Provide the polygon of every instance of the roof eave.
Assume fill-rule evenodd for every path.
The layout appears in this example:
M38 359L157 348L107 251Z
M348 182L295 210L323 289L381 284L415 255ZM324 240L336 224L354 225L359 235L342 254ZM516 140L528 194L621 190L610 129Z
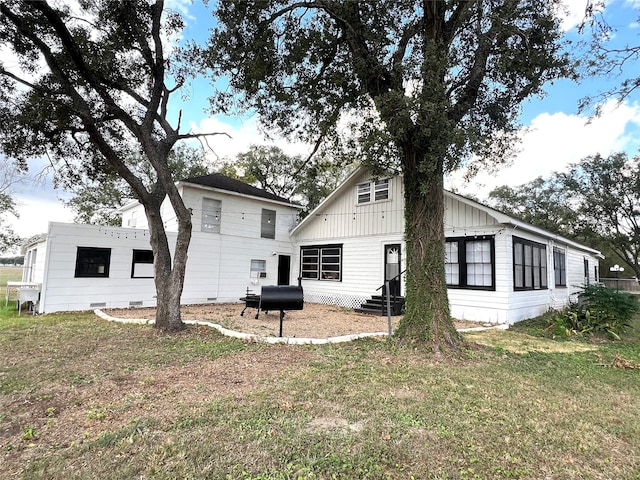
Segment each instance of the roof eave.
M283 206L294 208L300 210L304 208L300 205L289 202L266 198L253 195L236 192L229 190L204 185L181 180L176 184L180 187L186 187L195 188L231 195L254 200L258 200Z

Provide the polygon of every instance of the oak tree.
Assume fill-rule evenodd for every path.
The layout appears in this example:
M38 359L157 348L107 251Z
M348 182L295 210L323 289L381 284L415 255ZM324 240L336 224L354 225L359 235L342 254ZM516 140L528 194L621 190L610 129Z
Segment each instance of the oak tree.
M60 2L5 0L0 3L0 45L4 52L0 67L0 150L23 164L26 158L46 155L70 176L115 172L126 181L134 195L144 207L150 230L150 238L154 259L157 306L156 326L167 331L184 328L180 313L180 301L192 228L190 215L176 188L168 160L171 151L177 141L194 136L180 132L180 119L174 127L168 119L169 100L182 85L185 78L179 66L165 50L165 43L183 27L180 15L165 10L163 1L126 1L114 0L68 4ZM160 207L166 196L177 216L178 230L173 257L160 213ZM154 171L155 181L147 186L128 161L133 150Z
M396 333L405 340L428 342L437 353L441 348L454 347L461 341L450 318L444 270L444 211L443 174L462 166L472 155L481 162L500 162L510 153L517 133L519 105L530 96L540 94L545 83L571 73L559 23L558 1L520 0L348 0L265 0L221 2L217 11L217 25L210 47L202 57L215 76L223 72L229 75L227 97L217 96L215 104L229 109L238 105L258 112L264 125L314 143L333 136L348 117L358 119L356 134L373 172L395 155L404 179L406 262L406 313Z

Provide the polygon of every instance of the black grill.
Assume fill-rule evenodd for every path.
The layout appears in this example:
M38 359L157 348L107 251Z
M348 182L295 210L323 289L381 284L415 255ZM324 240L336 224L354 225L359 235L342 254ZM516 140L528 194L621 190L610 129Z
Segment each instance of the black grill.
M260 309L264 311L275 310L302 310L304 305L303 294L303 290L301 286L293 286L288 285L284 286L262 286L260 305Z
M261 295L254 295L248 288L245 297L239 298L246 303L240 315L243 316L246 308L257 308L255 318L258 319L260 310L267 313L271 310L280 310L280 315L279 336L282 337L283 331L283 321L286 310L302 310L304 306L304 299L302 286L295 286L285 285L281 286L263 286L261 290Z

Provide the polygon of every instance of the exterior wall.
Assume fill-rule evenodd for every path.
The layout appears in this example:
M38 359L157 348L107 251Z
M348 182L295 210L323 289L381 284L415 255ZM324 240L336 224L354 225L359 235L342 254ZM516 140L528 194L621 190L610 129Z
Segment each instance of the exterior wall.
M51 223L47 243L48 247L39 311L43 313L101 308L126 308L132 306L156 306L155 284L153 278L131 278L132 254L133 249L150 250L148 231L139 229L56 223ZM288 227L283 213L282 224L276 227L276 239L260 238L259 220L254 219L253 228L245 230L245 235L226 235L194 231L190 245L182 300L184 304L239 301L248 288L258 291L262 285L277 284L278 255L293 255L293 247L288 237ZM109 278L75 278L77 246L111 248ZM266 278L251 277L251 259L266 261ZM294 284L297 274L293 261L289 281ZM175 244L175 234L168 233L170 245Z
M357 204L357 185L364 182L371 181L371 177L363 173L355 178L345 186L344 191L325 207L314 212L315 219L306 226L295 238L296 240L315 239L321 240L347 238L361 236L396 234L404 233L404 220L403 209L404 199L402 179L398 177L391 178L389 188L389 199L363 204Z
M448 288L451 313L455 318L499 324L509 324L545 313L551 308L561 308L569 303L584 282L584 259L588 258L591 281L595 280L594 267L598 266L598 258L592 253L561 242L554 237L547 237L505 224L487 211L453 195L445 194L445 237L493 236L495 248L495 291ZM342 192L325 206L314 213L314 218L305 221L305 225L294 232L294 240L297 246L296 265L300 272L300 246L339 244L343 246L342 281L303 280L306 301L336 304L349 307L356 307L372 295L380 293L376 289L384 282L384 244L402 243L402 269L405 269L405 257L402 184L399 176L392 180L392 199L378 204L357 206L357 185L369 179L366 174L361 174L342 187ZM546 245L547 265L547 289L520 291L514 290L513 241L514 236ZM556 287L554 282L553 251L554 246L566 251L567 287ZM389 212L393 212L393 218L386 218ZM385 218L381 217L384 205ZM404 295L404 278L401 289Z
M480 234L489 227L496 227L501 225L498 221L487 213L466 203L461 201L450 195L445 194L445 215L444 219L446 236L463 236Z
M354 308L358 307L373 295L382 293L378 289L384 282L384 249L387 244L401 244L401 271L405 270L405 246L401 235L378 235L373 236L331 238L316 242L303 241L296 245L296 252L292 266L292 270L298 274L301 268L300 261L300 247L317 245L336 244L342 245L342 281L302 279L302 284L304 291L305 301L315 303L334 304L349 308ZM402 293L404 296L404 277L401 282Z
M491 291L462 288L448 288L448 294L451 315L456 319L486 322L494 324L508 323L509 313L509 295L513 287L512 256L511 237L506 235L503 227L497 228L493 225L487 226L480 226L477 222L483 212L475 213L467 209L467 215L458 219L463 222L466 217L467 222L458 227L448 227L445 231L445 237L459 237L466 227L473 228L467 231L467 236L484 235L493 236L495 249L495 290ZM449 216L448 212L445 217L447 222ZM460 203L456 199L454 203ZM459 205L457 209L461 210Z
M47 253L48 242L45 240L27 248L25 255L25 262L23 267L22 282L42 283L44 278L46 257Z

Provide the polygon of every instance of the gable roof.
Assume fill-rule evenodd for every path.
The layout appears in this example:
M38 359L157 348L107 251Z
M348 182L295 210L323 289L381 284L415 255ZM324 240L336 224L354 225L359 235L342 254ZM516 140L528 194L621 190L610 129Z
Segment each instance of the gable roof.
M469 205L486 213L497 221L498 223L511 226L515 229L525 230L543 237L556 240L581 250L589 252L604 259L604 257L601 252L579 243L575 241L515 218L477 201L452 192L444 189L444 195L451 197L461 202ZM349 176L306 217L291 231L292 235L301 230L309 223L313 221L313 218L338 196L353 186L354 181L364 171L366 171L366 167L360 166L353 171Z
M178 183L198 185L211 188L240 194L255 197L266 199L298 207L298 205L283 197L271 193L238 180L218 173L213 174L188 178L181 181Z

